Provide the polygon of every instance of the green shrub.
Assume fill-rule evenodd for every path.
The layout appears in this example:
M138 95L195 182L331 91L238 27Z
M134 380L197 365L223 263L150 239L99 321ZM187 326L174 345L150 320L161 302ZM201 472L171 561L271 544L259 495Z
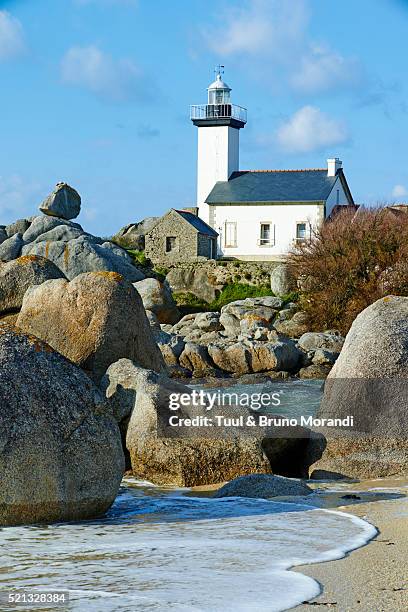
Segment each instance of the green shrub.
M132 257L133 262L137 265L139 265L145 268L151 266L151 261L146 256L144 250L139 250L129 249L127 250L128 254Z
M217 298L209 306L209 310L220 310L225 305L231 302L244 299L250 297L258 297L273 296L274 294L268 286L258 286L260 287L239 283L233 283L224 287Z

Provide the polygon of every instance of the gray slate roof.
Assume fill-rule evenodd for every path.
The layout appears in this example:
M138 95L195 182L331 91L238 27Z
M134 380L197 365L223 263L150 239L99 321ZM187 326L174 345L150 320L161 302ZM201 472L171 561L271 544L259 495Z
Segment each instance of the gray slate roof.
M187 211L180 210L176 210L176 212L193 226L196 230L202 234L207 235L213 237L218 237L218 233L211 227L206 223L199 217Z
M206 200L207 204L218 204L236 202L287 202L310 201L321 201L327 199L338 176L327 177L327 169L315 169L317 170L271 171L242 171L233 173L228 181L221 181L216 183Z

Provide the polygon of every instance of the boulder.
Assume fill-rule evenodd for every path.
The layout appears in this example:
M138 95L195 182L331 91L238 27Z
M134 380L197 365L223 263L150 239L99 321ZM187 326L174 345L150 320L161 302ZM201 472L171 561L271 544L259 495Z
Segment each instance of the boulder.
M190 266L192 267L181 268L173 267L165 277L174 293L191 293L200 299L208 303L213 302L217 297L225 284L217 280L216 276L212 274L211 270L200 267Z
M256 473L268 473L276 468L286 475L303 476L307 471L309 463L304 463L307 459L305 452L310 431L301 428L295 433L279 429L276 437L265 438L262 430L256 434L240 431L230 428L223 434L210 428L199 429L185 428L182 434L179 428L162 428L163 422L168 418L170 403L174 393L186 395L187 400L177 412L181 416L191 417L197 414L189 388L154 372L141 369L128 360L122 359L107 370L105 390L114 407L117 400L126 408L124 413L129 414L129 407L133 405L126 435L126 446L130 456L133 474L138 478L146 479L160 485L192 486L223 482L242 475ZM116 405L115 412L119 413L121 407ZM237 408L233 407L232 413L237 415ZM226 408L222 407L221 414L225 413ZM249 413L243 408L242 413Z
M31 223L23 235L23 239L25 243L34 242L38 237L47 233L57 227L62 226L66 228L78 229L79 231L83 232L82 228L79 224L66 220L54 217L50 217L45 215L39 215L34 217Z
M270 276L270 283L271 289L274 294L278 296L289 294L291 292L296 290L296 281L293 277L287 264L280 264L274 268Z
M77 191L64 182L59 182L56 186L54 190L42 203L39 208L41 212L47 215L61 218L69 220L75 218L79 215L81 208L81 198Z
M24 242L20 233L15 235L3 241L0 245L0 261L7 262L17 258L20 256Z
M44 258L35 256L24 256L0 265L0 313L8 312L19 309L22 305L24 294L29 287L35 285L40 285L44 282L51 279L65 278L62 272L50 261Z
M67 242L85 235L90 242L97 242L100 240L90 235L85 233L81 228L68 225L62 223L38 236L30 244L34 244L42 242L56 242L58 241Z
M208 348L209 355L216 366L222 370L239 375L252 372L251 363L251 353L249 348L244 342L238 342L228 345L210 345Z
M343 428L337 436L333 428L321 429L327 440L327 447L321 459L313 468L336 472L353 478L374 478L400 474L408 474L408 422L407 417L408 399L408 297L387 296L375 302L358 315L347 334L343 348L325 383L324 396L316 418L344 418L350 415L354 417L353 428Z
M181 354L179 360L179 364L183 367L193 372L194 377L200 377L217 376L218 373L214 365L209 357L208 351L205 346L195 344L191 342L187 342L182 353Z
M303 482L301 480L288 478L269 474L253 474L239 477L229 482L216 491L213 495L214 498L231 497L238 497L261 498L266 499L278 496L302 496L310 494L313 490Z
M299 378L304 379L325 379L329 374L331 369L331 365L325 364L312 364L301 368L298 373Z
M140 296L131 284L120 275L112 272L95 272L80 275L70 282L61 279L48 281L39 286L33 287L26 292L17 323L24 331L36 335L85 370L93 380L99 381L110 364L123 357L128 357L145 367L160 371L165 370L165 364L153 337Z
M178 365L178 361L185 347L185 342L181 336L160 331L160 333L155 334L155 339L162 354L166 365L170 366L174 366Z
M9 237L4 226L0 226L0 244L1 244Z
M110 506L117 495L124 468L124 459L118 426L109 409L106 400L85 373L41 341L12 326L5 324L0 326L0 525L14 525L45 522L84 520L102 515Z
M198 314L194 321L195 326L197 326L203 332L212 332L220 330L224 328L220 322L220 314L217 312L204 312Z
M292 338L299 338L309 330L309 319L306 313L302 311L298 311L288 320L281 320L280 315L274 323L274 327L279 333L284 334ZM281 316L282 310L280 314Z
M328 332L319 333L313 332L306 332L299 339L298 344L304 351L308 351L320 349L323 349L328 351L340 353L341 350L344 343L344 338L339 334Z
M115 406L117 402L132 410L126 436L126 447L130 454L133 475L139 478L146 479L159 485L192 486L221 482L239 475L254 472L270 472L270 465L263 452L259 441L253 438L214 439L202 438L167 438L158 433L158 420L161 414L169 410L170 395L174 393L190 393L190 389L175 381L138 367L128 360L122 359L108 369L106 374L109 384L106 388L106 394ZM116 413L121 409L116 407Z
M291 371L295 369L298 363L300 356L299 352L294 343L290 341L285 342L281 341L275 343L250 341L236 343L231 345L209 345L209 354L215 364L219 368L238 375L252 372L275 371Z
M161 282L154 278L146 278L134 284L134 286L141 296L145 309L152 311L157 317L160 323L175 324L180 318L180 314L175 303L170 289L167 282Z
M23 255L39 255L47 258L54 262L64 273L67 278L71 280L80 274L87 272L105 271L118 273L131 282L135 282L144 278L143 273L134 266L129 256L122 249L120 256L110 248L96 243L92 237L85 235L67 242L61 241L52 242L44 241L26 245L23 249ZM32 230L31 226L28 231Z
M317 349L314 353L312 360L314 365L333 365L338 357L340 352L335 352L323 349Z
M25 233L25 232L29 227L31 223L30 220L26 219L19 219L13 223L6 226L5 231L7 235L7 237L11 237L18 233L22 235Z
M152 229L159 219L159 217L146 217L143 221L136 223L127 225L121 229L118 233L113 236L112 240L119 243L123 247L139 250L143 250L145 247L145 234Z
M219 322L223 327L227 335L232 338L237 337L241 333L240 321L237 317L231 314L225 312L221 312Z

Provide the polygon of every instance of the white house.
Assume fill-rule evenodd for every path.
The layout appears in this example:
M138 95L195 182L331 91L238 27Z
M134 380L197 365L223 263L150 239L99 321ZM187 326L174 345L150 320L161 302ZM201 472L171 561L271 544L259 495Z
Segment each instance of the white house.
M208 104L191 106L191 119L198 129L197 207L199 216L219 233L218 252L220 256L236 257L244 260L271 260L284 258L296 242L310 239L314 228L318 227L340 206L354 206L354 202L342 168L342 162L337 158L327 160L327 167L323 169L239 171L239 133L247 122L247 110L231 103L231 88L223 81L220 66L215 81L208 87Z

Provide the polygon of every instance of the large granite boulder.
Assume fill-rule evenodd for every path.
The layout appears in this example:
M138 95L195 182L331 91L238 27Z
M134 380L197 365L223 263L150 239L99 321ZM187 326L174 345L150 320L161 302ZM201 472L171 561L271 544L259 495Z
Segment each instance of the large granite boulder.
M131 284L120 275L112 272L95 272L80 275L70 282L63 280L52 280L31 288L25 294L17 325L26 332L36 335L82 368L96 381L100 380L110 364L123 357L130 358L144 367L159 371L165 370L165 364L153 337L140 296Z
M218 372L210 358L207 347L191 342L187 342L179 358L179 364L184 368L191 371L195 377L200 377L198 378L213 376L217 376Z
M141 369L128 360L123 360L110 366L103 381L107 396L112 402L114 411L122 420L130 414L126 437L126 446L130 456L133 474L138 478L146 479L160 485L191 486L209 484L229 480L237 476L257 472L271 472L271 464L262 446L262 440L248 436L232 435L228 438L208 437L167 437L160 431L159 421L169 413L170 397L173 393L190 395L191 390L183 385L153 372ZM282 457L286 450L290 455L296 445L304 440L273 440L268 449L271 458ZM182 409L184 414L188 414L189 406Z
M40 255L51 260L63 271L67 278L72 279L85 272L106 271L119 273L132 283L141 280L145 277L141 271L134 266L131 259L124 250L118 247L110 248L110 243L97 244L95 239L87 235L83 235L67 242L61 240L53 242L47 241L33 242L23 247L23 255ZM31 226L28 231L32 230Z
M30 243L36 241L39 237L44 235L46 236L45 241L48 239L50 231L58 227L61 227L66 230L69 229L76 229L83 233L84 233L82 227L78 224L71 221L45 215L39 215L34 217L28 228L25 231L23 235L23 239L25 243ZM51 235L51 241L53 238Z
M75 218L79 215L81 208L81 198L78 192L66 183L62 182L57 184L54 190L42 203L39 208L44 214L69 220Z
M109 367L103 382L103 387L121 424L126 423L126 448L130 455L132 470L136 477L146 479L158 484L169 484L179 486L190 486L224 482L241 475L275 471L288 476L303 477L307 474L310 458L306 453L310 431L303 428L278 428L272 436L266 437L263 429L233 428L225 428L223 434L214 428L185 428L182 433L179 428L162 427L169 415L171 402L175 399L173 394L183 395L183 407L176 413L180 416L192 417L203 411L195 404L189 388L160 374L144 370L128 360L123 359ZM236 416L240 410L242 414L249 414L248 410L233 406L228 414ZM225 414L228 409L224 405L218 413Z
M13 525L44 522L81 520L99 516L109 508L117 495L124 468L124 459L118 426L109 409L106 400L85 373L46 344L14 327L4 324L0 328L0 525Z
M336 418L343 419L349 415L354 417L354 427L340 429L322 429L327 439L327 447L321 459L314 467L358 478L371 478L408 473L408 297L388 296L377 301L358 315L346 337L342 351L326 381L323 400L317 418Z
M280 496L302 496L310 494L313 490L300 480L267 474L251 474L251 475L239 477L229 482L216 491L213 497L217 498L228 497L238 497L261 498L265 499Z
M307 332L300 337L298 343L301 348L305 351L313 351L321 349L333 352L340 353L344 343L344 339L339 333L325 332L320 333L316 332Z
M52 279L65 278L64 274L50 261L44 258L31 255L33 256L24 256L4 264L0 264L0 313L3 313L19 309L22 305L24 294L29 287L35 285L39 285L48 280Z
M198 267L193 266L184 268L173 267L165 277L168 282L173 293L191 293L200 299L210 303L216 299L225 284L217 280L217 277L204 267Z
M210 357L218 368L236 374L244 374L252 372L277 371L291 371L295 369L300 358L300 354L293 341L288 341L269 342L247 341L231 344L209 345L208 349Z
M296 290L296 281L293 277L287 264L280 264L274 268L270 276L270 284L272 292L279 296L285 295L291 292Z
M22 251L24 244L21 234L18 233L9 238L5 239L0 245L0 261L6 262L10 261L19 257Z
M11 237L18 233L22 234L22 236L29 227L31 223L32 222L28 219L24 218L23 219L19 219L14 222L13 223L6 226L5 231L8 237Z
M122 228L111 239L124 247L139 250L143 250L145 247L145 234L152 229L159 219L159 217L148 217L137 223L128 224Z
M180 315L167 282L162 282L153 278L146 278L133 284L141 296L145 309L153 312L157 317L160 323L174 324L180 319Z

